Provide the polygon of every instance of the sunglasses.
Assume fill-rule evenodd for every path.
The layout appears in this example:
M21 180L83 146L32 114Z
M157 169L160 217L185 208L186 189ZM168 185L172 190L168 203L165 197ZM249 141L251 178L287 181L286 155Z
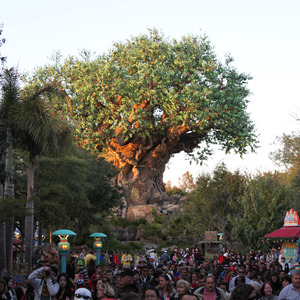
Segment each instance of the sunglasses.
M75 297L78 298L82 298L87 300L88 299L92 299L90 297L82 294L75 294Z

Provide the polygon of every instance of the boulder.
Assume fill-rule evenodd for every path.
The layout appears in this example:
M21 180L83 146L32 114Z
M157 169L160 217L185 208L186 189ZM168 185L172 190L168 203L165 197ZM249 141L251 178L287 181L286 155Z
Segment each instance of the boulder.
M127 212L127 218L131 220L138 220L136 219L144 218L149 222L153 221L152 212L153 209L157 210L157 208L153 205L135 205L137 206L132 206L128 207Z

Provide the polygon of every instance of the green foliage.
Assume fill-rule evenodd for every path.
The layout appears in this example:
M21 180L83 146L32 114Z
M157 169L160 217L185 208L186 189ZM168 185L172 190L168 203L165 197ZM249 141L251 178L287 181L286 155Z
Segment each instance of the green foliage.
M253 125L246 111L248 91L247 84L250 76L239 72L231 65L232 59L228 57L224 63L218 60L209 41L206 36L187 36L179 40L168 40L156 30L149 30L149 35L142 35L134 37L124 43L115 43L111 51L94 59L85 51L81 58L69 57L61 64L59 54L54 64L38 69L28 80L32 86L39 87L54 84L65 93L67 101L57 105L56 110L64 110L76 125L75 134L81 146L90 151L112 150L109 145L113 140L122 145L140 138L147 138L159 140L166 138L177 145L172 147L173 154L184 150L197 159L202 159L211 153L209 145L218 143L227 152L231 150L244 154L249 146L253 151L257 143ZM200 145L197 152L191 151Z
M62 228L66 227L72 229L86 236L89 234L90 225L94 223L100 225L103 223L102 219L109 213L111 208L115 207L120 205L120 194L118 190L112 186L110 181L116 172L113 167L102 159L88 153L78 148L74 148L71 154L63 157L53 158L42 157L38 161L36 169L36 190L39 200L36 205L40 220L49 228Z
M143 225L147 224L147 220L145 218L141 218L137 220L130 220L126 218L122 218L117 216L113 216L110 221L115 226L122 229L126 228L130 226L138 227L140 225L145 224Z
M270 156L273 161L278 165L282 165L286 167L290 167L292 166L298 168L300 167L300 138L299 134L293 133L291 134L284 134L280 137L277 137L276 142L280 144L280 148L275 151L270 153Z
M266 246L263 241L263 237L267 234L281 227L282 227L285 213L291 207L292 199L290 192L282 182L278 173L268 173L264 174L260 174L254 177L248 176L245 182L245 189L244 193L237 203L239 208L235 215L231 215L232 229L232 233L246 250L249 250L255 246L258 249L264 249Z
M206 174L201 175L197 180L195 189L187 195L187 199L183 206L183 211L191 221L189 228L197 228L196 230L200 231L199 236L203 237L204 231L209 230L216 231L225 233L224 238L225 242L231 242L232 237L225 234L231 232L232 226L228 219L228 218L234 211L233 207L236 202L243 192L242 186L243 176L238 172L233 173L229 172L224 164L221 164L213 171L212 175Z

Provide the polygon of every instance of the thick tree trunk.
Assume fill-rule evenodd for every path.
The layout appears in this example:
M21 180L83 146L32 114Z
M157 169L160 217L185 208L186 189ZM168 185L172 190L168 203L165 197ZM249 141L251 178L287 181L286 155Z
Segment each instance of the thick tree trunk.
M157 140L150 140L140 138L130 143L122 145L115 140L110 144L110 150L106 154L106 159L113 162L116 167L121 171L116 180L116 183L123 188L127 209L131 206L159 204L168 199L168 197L165 193L165 189L163 181L163 173L172 153L173 147L178 143L173 141L166 142L166 138L157 138Z
M121 171L116 180L116 184L123 187L127 209L131 206L157 204L161 203L169 198L164 192L163 173L168 162L172 154L180 153L182 151L189 153L195 149L203 139L203 135L188 131L184 126L179 126L168 131L165 136L156 135L150 138L134 137L129 142L125 142L120 135L110 141L105 156L106 160L110 161Z
M34 230L34 204L33 200L34 188L34 164L32 160L31 160L26 170L27 178L27 198L26 209L28 214L29 215L25 217L25 258L29 273L31 271L32 267L33 244Z

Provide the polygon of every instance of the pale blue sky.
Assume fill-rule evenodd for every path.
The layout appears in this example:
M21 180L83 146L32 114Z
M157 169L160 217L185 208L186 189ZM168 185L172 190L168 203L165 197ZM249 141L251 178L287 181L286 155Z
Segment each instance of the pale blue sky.
M170 38L179 38L183 35L204 33L208 35L219 57L223 57L226 53L231 53L235 60L234 64L239 71L251 74L253 78L249 85L252 93L248 110L256 125L257 131L260 135L260 147L255 154L246 155L243 160L235 155L226 156L218 152L207 162L207 166L192 166L179 155L171 160L164 176L164 181L171 180L175 184L177 180L184 172L189 171L196 177L200 172L212 170L218 162L223 160L232 171L238 168L252 172L275 169L267 154L275 148L270 145L277 135L299 130L299 124L292 118L291 113L300 113L299 97L300 41L300 0L279 1L259 0L246 1L238 0L197 0L173 1L165 0L115 0L108 1L96 0L53 0L49 1L0 0L0 23L4 24L3 36L8 40L0 50L8 59L7 67L18 66L20 71L31 71L34 67L45 64L53 53L59 50L65 55L72 54L76 55L80 49L91 50L99 54L108 50L114 41L124 41L131 36L147 32L147 28L157 28Z

